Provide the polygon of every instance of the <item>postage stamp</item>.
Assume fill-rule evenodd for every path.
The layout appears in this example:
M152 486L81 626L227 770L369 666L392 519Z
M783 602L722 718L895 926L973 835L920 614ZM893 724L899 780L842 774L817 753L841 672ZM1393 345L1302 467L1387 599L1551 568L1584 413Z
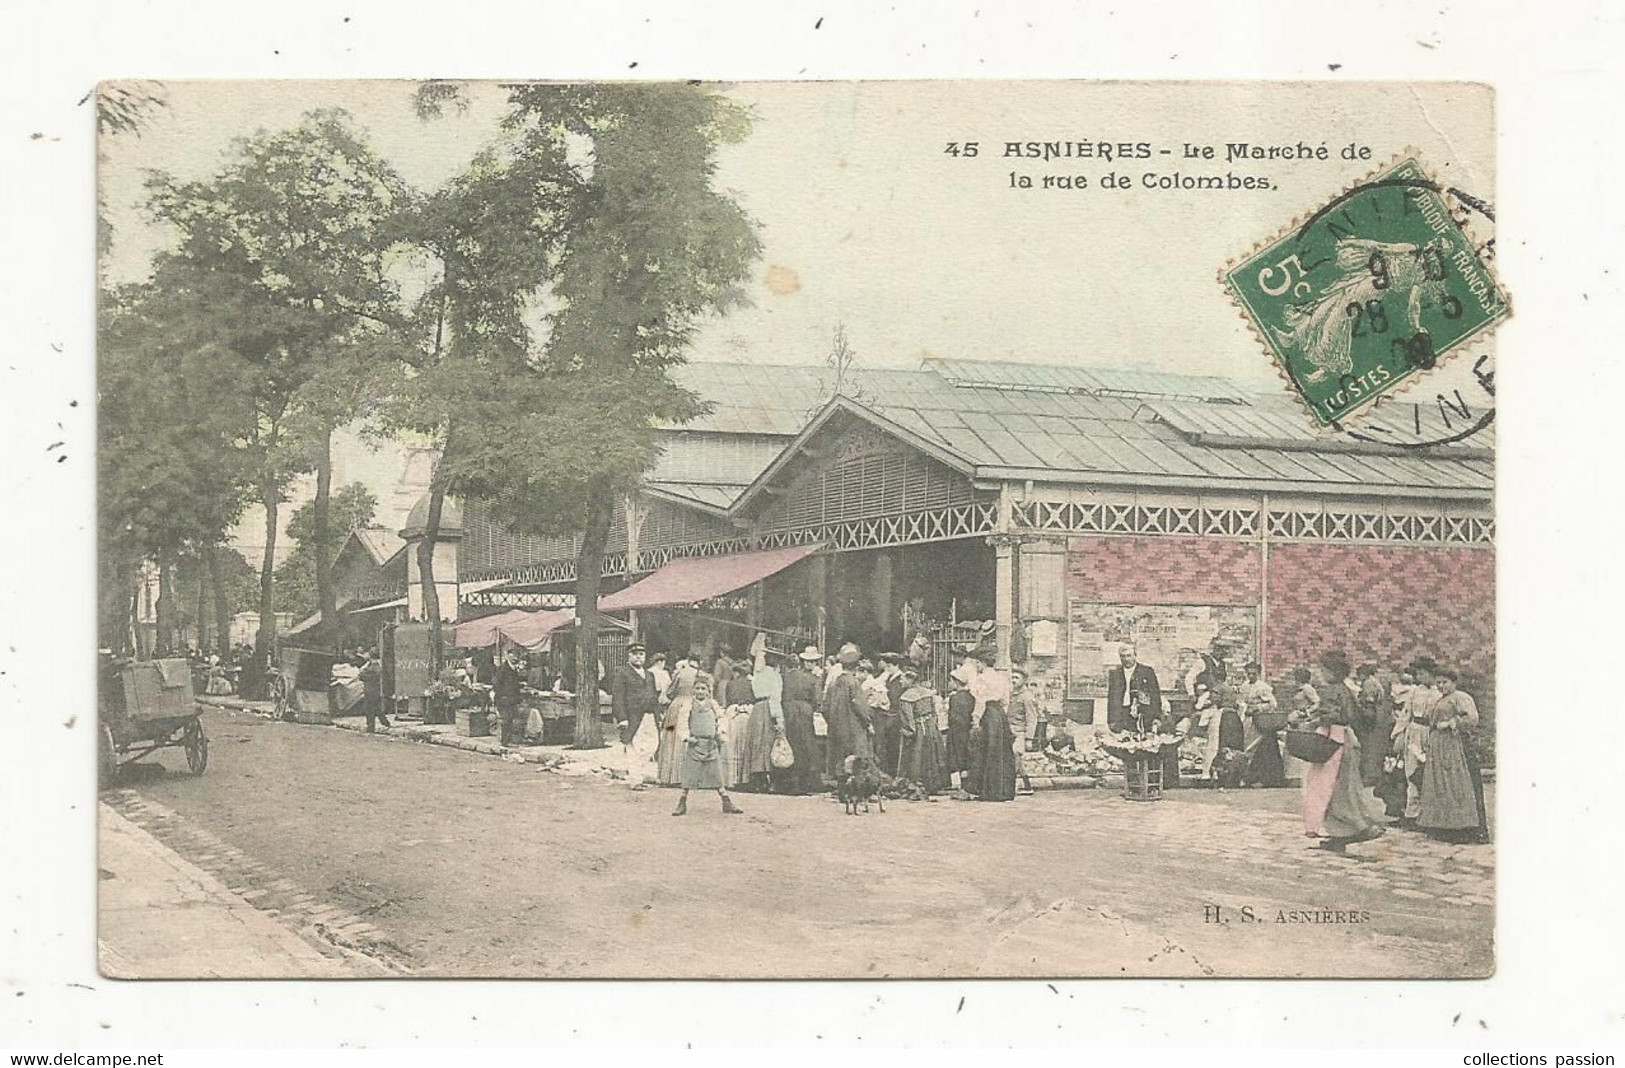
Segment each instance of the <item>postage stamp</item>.
M1488 216L1483 203L1441 187L1412 156L1346 191L1224 271L1222 278L1280 372L1303 401L1319 427L1334 428L1470 342L1510 314L1508 298L1485 264L1483 248L1466 225L1470 215Z

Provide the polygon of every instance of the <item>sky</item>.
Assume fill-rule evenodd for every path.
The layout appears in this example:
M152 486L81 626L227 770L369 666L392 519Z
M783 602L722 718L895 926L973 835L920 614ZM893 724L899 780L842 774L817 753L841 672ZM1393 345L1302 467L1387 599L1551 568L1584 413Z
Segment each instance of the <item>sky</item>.
M1263 391L1282 388L1275 371L1216 280L1222 266L1411 147L1435 172L1485 200L1493 199L1493 94L1487 87L1463 84L1019 82L778 82L725 87L753 112L752 134L720 156L718 179L758 222L764 252L749 281L750 306L704 324L689 358L807 364L825 356L836 324L845 323L853 351L868 366L908 366L927 356L1131 367L1223 376ZM166 85L168 104L140 136L104 138L101 181L115 235L107 276L120 282L141 278L168 236L141 211L143 175L157 168L183 178L203 178L224 165L236 137L291 125L312 108L344 107L409 183L428 190L451 178L496 131L504 96L494 83L473 83L468 112L425 123L414 115L409 82L191 82ZM1151 143L1151 160L1031 159L1005 156L1009 142ZM1242 191L1146 189L1143 175L1226 175L1267 176L1274 188ZM1329 160L1225 162L1228 142L1328 147ZM1011 188L1011 172L1034 179L1084 176L1087 188ZM1338 151L1350 143L1370 147L1369 160L1342 161ZM1215 146L1216 159L1183 159L1186 144ZM1100 188L1103 174L1127 174L1131 189ZM976 158L944 149L975 141ZM1463 374L1460 360L1438 374Z

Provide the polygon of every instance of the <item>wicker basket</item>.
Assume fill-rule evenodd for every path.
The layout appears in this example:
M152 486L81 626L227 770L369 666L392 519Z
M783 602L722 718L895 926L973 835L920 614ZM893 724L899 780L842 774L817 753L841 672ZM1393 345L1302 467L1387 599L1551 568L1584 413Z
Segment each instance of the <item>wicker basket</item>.
M1322 764L1328 761L1344 744L1316 731L1290 730L1285 732L1286 749L1289 754L1301 760L1315 764Z
M1255 713L1253 717L1255 728L1262 732L1278 732L1287 726L1289 715L1284 712L1274 711Z

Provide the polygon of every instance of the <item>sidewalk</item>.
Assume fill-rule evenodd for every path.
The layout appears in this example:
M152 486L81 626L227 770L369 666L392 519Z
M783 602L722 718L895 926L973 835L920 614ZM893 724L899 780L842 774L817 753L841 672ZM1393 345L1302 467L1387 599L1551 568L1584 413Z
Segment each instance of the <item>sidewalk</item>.
M218 879L184 859L103 802L99 806L99 851L98 952L102 976L112 979L267 978L342 978L376 974L324 953L228 889Z

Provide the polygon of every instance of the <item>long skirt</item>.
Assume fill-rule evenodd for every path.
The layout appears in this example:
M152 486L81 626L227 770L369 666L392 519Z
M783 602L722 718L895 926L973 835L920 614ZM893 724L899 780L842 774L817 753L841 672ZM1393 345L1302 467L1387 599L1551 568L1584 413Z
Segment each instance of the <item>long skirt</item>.
M1361 765L1361 777L1365 785L1374 789L1384 786L1385 773L1383 769L1384 762L1391 749L1391 739L1392 724L1391 720L1366 729L1363 733L1357 730L1360 740L1362 752Z
M930 795L947 790L949 784L944 741L933 718L928 721L923 720L915 726L914 733L903 737L901 741L899 776L919 785Z
M742 781L742 758L744 754L744 736L749 731L751 720L754 718L748 710L733 714L728 710L737 706L729 706L721 713L728 723L727 736L722 745L722 756L721 771L724 786L732 788Z
M641 720L636 732L630 740L627 747L630 759L630 768L635 780L639 777L656 771L656 758L660 732L653 715L644 715Z
M785 706L785 735L794 756L794 764L788 769L774 769L775 787L781 792L795 794L807 794L819 792L822 788L822 761L814 728L813 709L811 704L803 701L790 701Z
M827 771L831 778L839 778L846 757L853 755L872 759L876 756L873 739L866 727L856 717L843 713L831 717L829 729L827 755Z
M949 715L946 743L946 771L951 772L967 772L971 767L972 761L971 738L972 730L969 716L962 717Z
M1418 825L1426 829L1453 831L1478 828L1480 821L1479 807L1460 732L1453 730L1431 729L1426 738Z
M696 789L719 789L724 785L722 775L722 764L725 758L725 751L714 738L690 738L686 744L681 774L681 785L685 790Z
M684 746L674 725L660 729L656 752L656 772L658 783L667 786L677 786L681 784Z
M769 702L765 699L755 702L747 721L741 716L735 724L746 723L743 733L730 733L730 739L738 742L738 782L749 782L756 774L768 774L772 769L770 755L774 735Z
M1015 798L1018 767L1017 759L1013 750L1014 738L1004 706L1001 702L990 701L985 706L979 731L972 735L973 767L976 797L981 801L1009 801Z
M1303 784L1303 815L1306 835L1339 839L1356 837L1381 823L1382 805L1363 784L1360 773L1360 745L1356 733L1346 726L1334 725L1320 729L1322 733L1343 744L1325 763L1307 764Z

